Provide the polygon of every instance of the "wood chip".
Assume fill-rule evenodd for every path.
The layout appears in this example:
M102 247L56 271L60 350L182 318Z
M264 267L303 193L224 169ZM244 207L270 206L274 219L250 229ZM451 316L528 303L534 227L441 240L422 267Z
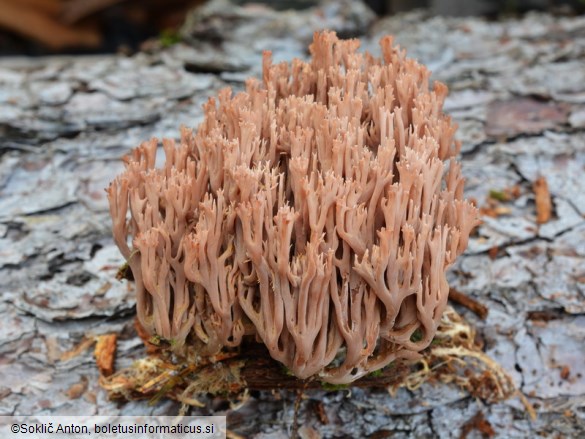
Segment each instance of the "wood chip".
M112 375L114 371L114 363L117 344L117 334L107 334L105 335L101 335L97 337L97 343L94 352L98 368L101 374L106 377Z
M545 177L540 176L533 184L533 190L535 195L537 222L538 224L542 224L546 223L550 220L552 211L552 203L550 194L547 182Z

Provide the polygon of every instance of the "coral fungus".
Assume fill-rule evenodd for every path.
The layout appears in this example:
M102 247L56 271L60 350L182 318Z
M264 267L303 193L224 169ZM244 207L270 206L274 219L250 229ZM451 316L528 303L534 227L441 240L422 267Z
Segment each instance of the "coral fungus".
M348 383L401 357L411 358L431 343L446 305L449 291L445 271L466 247L470 232L477 222L477 210L463 198L463 181L455 157L460 147L454 139L455 126L441 110L448 88L439 82L429 88L429 71L393 46L391 37L381 39L382 59L358 52L359 40L340 41L333 32L316 33L310 49L312 61L272 64L269 51L264 54L262 81L248 79L245 91L234 95L226 88L204 105L205 118L195 133L183 128L180 143L166 139L162 143L167 161L160 167L155 166L157 139L142 144L125 159L126 169L108 188L115 240L135 276L138 319L149 333L168 340L178 353L184 345L196 347L199 355L212 355L222 349L240 345L244 336L253 336L267 347L271 355L301 379L316 375L330 383Z

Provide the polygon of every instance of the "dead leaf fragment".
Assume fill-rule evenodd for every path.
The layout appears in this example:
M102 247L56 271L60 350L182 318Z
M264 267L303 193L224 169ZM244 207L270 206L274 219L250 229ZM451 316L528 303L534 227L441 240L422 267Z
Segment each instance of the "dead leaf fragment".
M496 218L507 215L511 215L513 212L512 208L508 205L504 205L504 203L508 203L517 199L518 199L521 194L521 189L519 185L515 185L501 189L491 189L488 193L485 205L481 206L479 210L481 216Z
M105 334L97 337L97 342L94 353L99 371L104 376L109 376L113 374L114 370L114 363L117 344L117 334Z
M138 318L135 318L134 323L134 327L138 335L142 340L147 350L147 354L152 354L160 352L161 347L154 343L156 341L146 330L139 322Z
M90 403L94 405L98 404L97 403L97 396L95 392L93 391L89 391L85 393L85 400Z
M85 338L71 350L66 352L62 354L60 360L64 362L71 360L73 358L78 356L86 350L96 342L93 338Z
M62 357L62 354L58 342L57 338L53 336L47 336L45 339L45 343L47 351L46 355L48 364L53 364Z
M316 430L310 426L306 425L304 425L299 428L298 432L298 436L303 439L321 439L322 437L320 433Z
M536 213L537 217L536 220L538 224L542 224L546 223L550 220L551 216L552 208L552 203L547 181L546 181L545 177L541 176L533 183L533 190L535 195L536 209Z
M491 260L496 260L499 252L499 248L496 246L493 247L491 247L488 251L488 256L489 256Z
M565 365L561 367L560 375L561 379L566 380L568 380L571 372L569 366Z
M514 186L507 187L501 190L493 189L489 191L489 198L498 201L503 202L507 202L518 199L521 194L521 189L519 185L512 185Z
M493 428L489 422L484 417L483 412L479 411L468 421L464 425L461 432L460 438L464 439L474 430L480 432L483 437L491 438L495 436L495 432Z
M314 408L318 418L322 425L328 425L329 423L329 419L324 405L322 401L319 401L315 400L313 404L314 404Z
M480 214L483 216L491 217L492 218L496 218L500 216L509 215L512 213L512 209L510 207L504 206L499 206L493 207L489 206L485 206L480 208Z
M71 399L77 399L81 397L85 392L87 389L88 385L88 381L87 377L83 376L82 375L80 382L74 384L65 392L66 396L70 398Z

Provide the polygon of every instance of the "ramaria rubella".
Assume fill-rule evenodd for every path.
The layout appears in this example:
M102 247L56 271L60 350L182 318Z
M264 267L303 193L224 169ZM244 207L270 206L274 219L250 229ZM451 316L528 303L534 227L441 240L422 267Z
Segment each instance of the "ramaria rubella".
M455 125L441 111L448 88L439 82L429 89L429 71L393 46L391 37L381 39L382 60L357 52L359 40L340 41L333 32L316 33L310 49L312 60L272 65L270 52L264 54L262 81L248 79L245 91L234 95L226 88L204 106L205 118L196 133L183 128L180 143L163 139L166 161L162 167L155 167L157 139L142 144L125 159L126 169L108 188L115 240L135 278L138 319L149 333L170 341L175 350L194 345L200 355L212 355L224 347L237 347L248 334L265 344L271 355L300 379L314 376L331 383L348 383L401 357L413 357L430 344L449 296L445 271L467 246L469 234L477 221L477 210L463 198L463 181L455 157L460 147L454 139Z

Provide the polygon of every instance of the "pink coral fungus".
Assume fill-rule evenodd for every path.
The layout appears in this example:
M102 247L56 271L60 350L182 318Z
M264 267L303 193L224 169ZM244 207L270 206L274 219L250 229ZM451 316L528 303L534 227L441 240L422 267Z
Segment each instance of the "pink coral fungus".
M262 81L248 79L245 91L234 95L226 88L204 105L205 117L196 133L183 128L180 142L162 140L166 159L163 167L155 167L157 139L142 144L125 159L126 169L108 188L114 238L135 276L138 318L148 332L170 341L175 350L192 345L200 355L211 355L226 347L238 346L248 334L266 346L272 356L299 378L317 376L330 383L348 383L401 357L414 357L431 342L448 299L446 270L466 247L469 235L477 220L477 210L464 199L460 165L453 159L460 147L453 137L456 127L441 111L447 88L439 82L429 89L429 71L393 46L391 37L381 39L382 59L357 52L359 40L340 41L333 32L316 33L310 49L312 61L272 64L270 52L264 54Z

